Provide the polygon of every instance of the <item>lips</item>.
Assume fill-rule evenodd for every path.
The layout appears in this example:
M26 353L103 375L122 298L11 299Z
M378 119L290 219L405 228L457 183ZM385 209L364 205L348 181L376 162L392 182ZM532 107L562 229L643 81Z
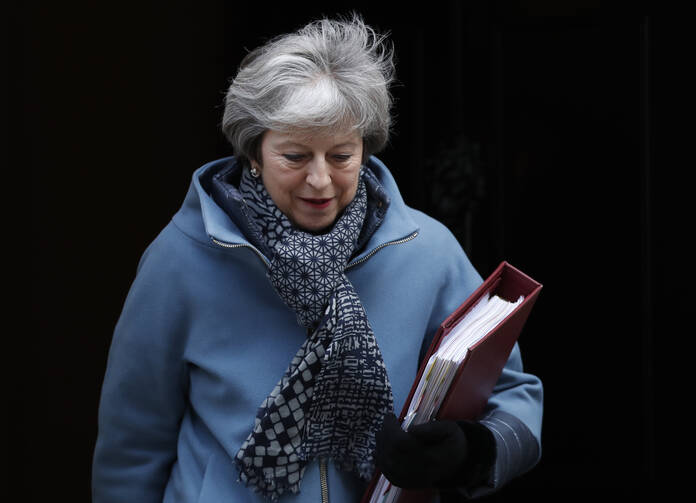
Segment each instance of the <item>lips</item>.
M313 208L318 209L323 209L329 206L330 202L331 202L332 198L303 198L299 198L308 205Z

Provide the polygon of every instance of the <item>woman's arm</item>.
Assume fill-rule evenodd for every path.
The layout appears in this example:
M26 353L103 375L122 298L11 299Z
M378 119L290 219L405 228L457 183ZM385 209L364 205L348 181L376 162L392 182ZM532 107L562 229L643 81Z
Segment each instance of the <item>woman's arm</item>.
M468 497L479 497L501 488L509 481L531 469L538 461L541 455L541 426L543 411L543 387L540 378L523 371L519 345L516 343L489 400L485 412L476 422L492 432L494 443L493 462L488 472L474 485L463 485L448 490Z
M184 340L183 306L178 293L167 280L167 275L157 261L144 258L129 293L113 336L101 396L99 411L98 436L93 459L92 486L94 503L121 502L161 502L172 464L176 458L176 445L180 422L186 406L187 373L181 357Z

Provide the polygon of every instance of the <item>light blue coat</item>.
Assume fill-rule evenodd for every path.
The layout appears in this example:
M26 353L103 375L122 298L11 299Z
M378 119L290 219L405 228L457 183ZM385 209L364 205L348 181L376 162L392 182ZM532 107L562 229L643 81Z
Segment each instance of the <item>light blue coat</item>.
M266 278L267 258L251 245L233 219L215 203L208 191L210 176L235 159L226 157L197 169L181 209L145 251L113 336L99 409L99 431L93 462L93 503L197 502L202 503L261 502L262 498L238 482L233 459L252 428L257 408L272 389L307 335ZM417 372L421 347L429 342L438 326L483 281L451 233L437 221L405 205L391 174L374 156L367 163L391 201L383 221L360 254L351 261L346 272L361 299L381 349L393 389L395 412L399 414ZM519 349L516 345L489 404L489 425L493 430L506 428L490 422L497 417L515 433L498 432L498 460L492 486L497 487L534 464L539 456L542 408L542 388L539 379L523 372ZM328 482L331 503L357 503L365 487L353 474L336 471L329 462ZM311 462L306 469L299 495L285 494L280 502L320 502L318 462Z

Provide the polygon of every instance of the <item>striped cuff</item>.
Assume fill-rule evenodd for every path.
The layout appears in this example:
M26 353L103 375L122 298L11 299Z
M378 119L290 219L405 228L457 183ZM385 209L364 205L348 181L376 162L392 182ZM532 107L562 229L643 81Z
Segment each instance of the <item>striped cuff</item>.
M442 490L440 496L440 503L460 501L462 497L469 499L479 498L495 492L511 480L533 468L540 458L540 448L538 443L527 426L514 416L498 410L492 410L477 422L492 431L495 442L495 461L486 481L477 487L454 487Z
M517 418L507 413L495 409L478 421L493 432L496 443L496 460L493 470L491 484L494 489L498 489L514 478L528 471L535 466L540 457L540 447L530 430Z

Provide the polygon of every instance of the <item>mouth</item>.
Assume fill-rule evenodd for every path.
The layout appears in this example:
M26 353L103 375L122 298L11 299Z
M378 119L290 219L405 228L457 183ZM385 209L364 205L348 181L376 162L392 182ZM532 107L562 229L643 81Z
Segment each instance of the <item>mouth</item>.
M301 198L300 199L311 207L317 209L323 209L329 206L330 202L331 202L332 198Z

